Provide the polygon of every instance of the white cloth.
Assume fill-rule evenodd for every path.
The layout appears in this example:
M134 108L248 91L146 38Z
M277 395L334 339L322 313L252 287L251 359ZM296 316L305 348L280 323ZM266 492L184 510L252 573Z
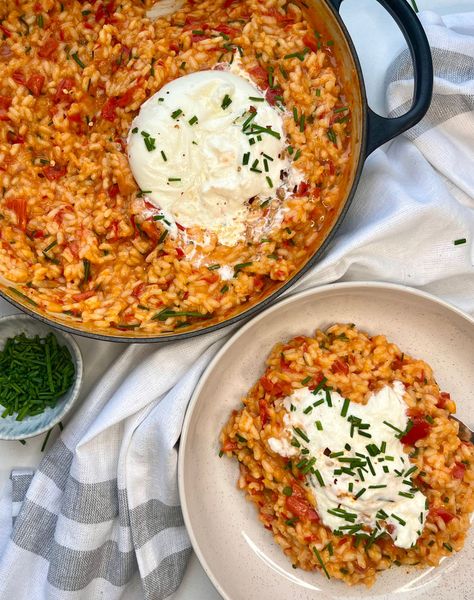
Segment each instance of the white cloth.
M2 499L0 522L5 523L5 509L16 515L14 530L0 557L0 598L20 600L119 598L132 590L154 600L170 597L180 582L190 549L179 507L176 476L177 444L187 403L201 372L228 336L229 329L165 346L149 345L128 347L85 401L54 447L48 452L32 480L24 473L12 474L12 504ZM355 199L326 256L290 292L342 279L388 281L411 285L433 293L474 314L474 124L473 99L474 13L442 19L429 12L421 16L434 49L436 76L434 106L421 125L393 142L386 151L377 150L367 161ZM402 55L389 74L389 109L394 113L409 100L407 56ZM468 243L454 245L462 237ZM459 73L458 64L468 65Z

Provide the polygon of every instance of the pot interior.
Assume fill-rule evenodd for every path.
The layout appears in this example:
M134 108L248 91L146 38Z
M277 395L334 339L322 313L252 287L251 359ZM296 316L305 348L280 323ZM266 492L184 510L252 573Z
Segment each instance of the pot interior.
M332 211L313 243L309 246L309 251L305 260L288 280L274 285L264 293L236 309L224 319L213 318L200 322L180 333L173 332L159 334L136 331L104 330L95 329L91 326L55 313L44 312L30 300L26 298L7 281L0 278L0 294L26 312L64 330L93 338L111 341L136 342L155 342L179 339L205 333L254 315L274 301L278 295L288 288L318 260L326 249L336 229L347 210L354 193L364 160L366 103L364 87L360 67L350 38L340 18L329 5L328 0L306 0L306 2L296 2L312 24L317 38L323 40L328 46L327 51L330 55L330 61L337 69L345 91L344 100L350 111L351 133L348 149L349 165L341 184L340 201L336 209Z

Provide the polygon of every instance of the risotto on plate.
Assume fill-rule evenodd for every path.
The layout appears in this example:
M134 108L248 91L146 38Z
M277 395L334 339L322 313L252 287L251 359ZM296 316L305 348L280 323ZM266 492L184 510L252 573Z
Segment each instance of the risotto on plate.
M299 336L275 345L268 358L265 371L243 400L243 407L233 412L221 435L221 454L237 458L240 468L238 486L255 506L260 520L281 547L295 568L322 571L324 577L341 579L348 584L373 584L378 573L395 565L425 567L438 565L441 559L462 549L474 506L474 446L458 437L458 423L448 417L457 410L448 392L441 391L430 366L422 360L407 355L382 335L369 336L351 324L335 324L325 331L316 331L314 337Z

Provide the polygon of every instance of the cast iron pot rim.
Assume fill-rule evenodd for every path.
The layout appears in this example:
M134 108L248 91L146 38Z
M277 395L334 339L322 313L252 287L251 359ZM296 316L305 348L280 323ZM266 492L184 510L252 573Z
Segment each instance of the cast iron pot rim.
M366 157L367 131L367 112L368 108L364 80L362 71L357 53L349 33L341 17L329 0L323 0L335 20L348 46L355 67L361 102L361 138L360 151L357 159L358 163L354 173L354 178L343 207L323 242L300 270L295 273L279 288L271 293L267 297L240 313L213 325L186 332L160 335L135 337L91 332L59 322L23 304L10 296L0 288L0 296L17 308L31 316L51 326L71 334L102 341L121 343L164 343L182 340L214 332L225 327L233 325L240 321L248 320L271 305L286 291L314 266L317 261L323 256L338 230L353 200L360 178L362 170Z

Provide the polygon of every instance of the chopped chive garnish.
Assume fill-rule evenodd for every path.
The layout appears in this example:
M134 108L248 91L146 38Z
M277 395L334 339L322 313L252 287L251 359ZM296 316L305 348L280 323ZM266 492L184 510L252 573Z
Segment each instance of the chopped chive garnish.
M240 263L234 266L234 278L242 269L252 265L254 263L252 262L247 262L245 263Z
M280 72L284 78L286 80L290 79L289 78L288 72L280 65L279 68Z
M222 267L221 266L220 264L212 264L214 265L209 265L207 268L212 271L212 270L216 270Z
M298 522L299 518L297 517L292 517L292 518L285 520L285 524L289 526L294 526L295 523Z
M299 124L299 118L298 114L297 109L296 107L293 107L293 116L295 123Z
M339 108L338 108L333 111L335 114L338 113L343 112L349 110L349 108L347 107L341 107Z
M313 407L310 405L304 409L303 412L305 414L309 414L311 411L312 413Z
M298 149L295 154L293 158L294 161L297 161L300 157L302 153L303 152L299 149Z
M300 448L301 446L301 445L298 440L294 437L293 437L290 443L293 447Z
M313 551L317 558L317 559L321 566L324 572L328 579L330 579L330 576L322 559L316 547L314 545L313 547Z
M273 183L270 177L268 176L266 176L266 180L270 188L273 188Z
M177 182L181 181L181 178L168 178L168 182Z
M316 477L321 487L325 487L325 484L321 474L319 470L317 468L314 472L314 474Z
M294 151L294 148L292 146L288 146L287 149L288 154L292 155Z
M462 238L455 240L454 243L455 246L464 244L468 241L467 240L466 238Z
M333 129L331 128L329 128L327 132L327 136L330 141L334 144L337 144L337 137Z
M389 470L388 466L384 465L383 464L383 468L382 466L384 473L388 473L389 471Z
M301 61L303 61L305 56L308 53L309 49L304 47L303 51L296 52L285 55L284 58L285 59L297 58Z
M164 151L162 149L160 152L162 157L165 162L167 162L167 157Z
M225 94L225 95L222 101L221 108L224 110L228 108L232 102L232 100L228 94Z
M222 450L220 450L218 456L219 454L219 458L220 458L224 455L224 451Z
M242 163L244 166L248 165L250 157L250 152L248 152L243 155Z
M326 401L329 407L332 407L332 403L331 396L329 389L326 389L325 392Z
M249 100L257 102L264 102L264 98L260 97L249 97Z
M77 52L76 52L71 55L74 60L78 65L80 68L84 69L86 65L83 63L79 57Z
M342 417L346 417L350 403L350 400L347 398L345 398L344 401L341 411L341 413L340 413Z
M415 465L413 466L405 472L404 476L407 477L416 471L418 467Z
M180 109L178 109L171 113L171 117L174 119L176 119L184 112Z
M158 245L164 242L168 234L168 230L164 230L160 236L160 238L158 240Z
M386 421L382 421L384 422L382 423L386 425L395 431L399 434L401 434L403 433L400 429L396 427L392 424Z
M393 461L395 460L393 456L386 456L384 457L386 461Z
M229 287L226 283L220 290L221 295L222 294L226 293L229 289Z
M388 486L385 484L379 484L377 485L372 485L368 486L370 490L371 489L380 489L385 488Z
M426 415L425 418L426 421L431 424L434 424L434 418L432 416L428 415Z
M149 136L144 137L144 143L148 151L150 152L156 149L155 143L155 139Z
M391 513L391 517L392 517L396 520L403 526L407 525L406 524L406 521L402 519L397 515L395 513Z
M324 377L322 379L315 388L312 392L313 395L316 395L325 385L327 381L327 379L328 378Z
M449 544L447 543L443 543L443 547L444 547L450 552L454 551L453 550L453 547Z
M132 133L135 134L138 132L138 127L136 127L132 129Z
M400 496L401 496L412 499L413 498L416 496L412 493L404 492L402 491L397 494Z
M237 432L236 436L239 441L243 443L246 443L247 441L247 439L238 433Z
M354 499L358 499L359 498L366 492L366 488L361 488L358 493L354 496Z
M316 407L324 403L326 401L323 399L321 399L313 403L313 407Z
M191 126L198 122L198 118L195 114L188 122Z
M383 441L381 445L380 450L381 453L385 453L386 449L386 441Z
M309 443L309 439L305 433L298 427L293 427L293 429L297 435L303 439L306 443Z
M322 431L323 429L323 427L321 421L317 420L316 422L315 420L315 425L317 429L317 430Z
M300 132L304 132L305 126L305 120L306 118L304 114L301 114L299 125Z
M309 376L305 377L301 382L301 385L306 385L311 380L311 376Z

